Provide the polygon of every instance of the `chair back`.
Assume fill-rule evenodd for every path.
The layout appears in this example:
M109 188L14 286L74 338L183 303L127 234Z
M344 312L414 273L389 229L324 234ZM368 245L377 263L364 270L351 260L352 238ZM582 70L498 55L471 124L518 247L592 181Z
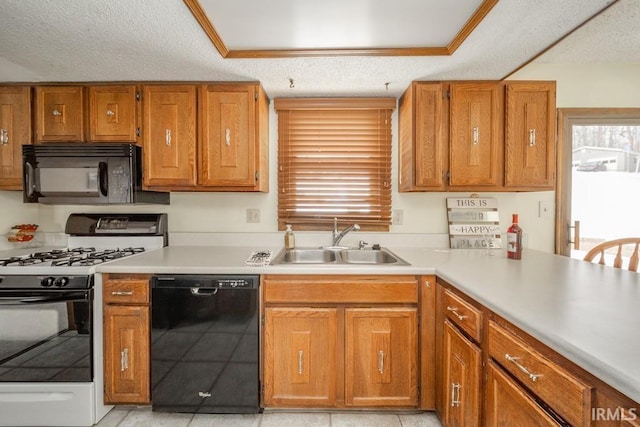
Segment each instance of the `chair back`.
M624 238L602 242L589 251L585 256L583 260L591 262L599 255L598 264L607 265L605 258L605 250L618 247L613 260L613 267L618 268L623 268L623 258L627 258L623 254L623 247L631 247L632 250L627 269L631 271L637 272L639 260L639 251L640 237L633 237L629 238Z

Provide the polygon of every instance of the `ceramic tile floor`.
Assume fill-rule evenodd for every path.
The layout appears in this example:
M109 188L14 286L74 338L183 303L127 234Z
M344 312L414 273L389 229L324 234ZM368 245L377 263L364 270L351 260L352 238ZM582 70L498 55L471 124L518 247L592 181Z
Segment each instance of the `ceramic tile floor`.
M361 427L442 427L434 412L420 413L408 413L394 414L390 413L352 412L267 412L263 414L235 415L209 414L189 414L152 412L149 408L116 407L99 422L95 427L266 427Z

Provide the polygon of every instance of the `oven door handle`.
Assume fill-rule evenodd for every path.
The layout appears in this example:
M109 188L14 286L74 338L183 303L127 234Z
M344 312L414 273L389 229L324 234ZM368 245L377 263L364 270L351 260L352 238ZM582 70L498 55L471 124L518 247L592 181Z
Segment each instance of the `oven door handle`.
M0 306L17 305L28 305L52 303L65 302L89 301L90 297L88 291L81 291L83 292L78 292L50 295L4 295L0 294Z

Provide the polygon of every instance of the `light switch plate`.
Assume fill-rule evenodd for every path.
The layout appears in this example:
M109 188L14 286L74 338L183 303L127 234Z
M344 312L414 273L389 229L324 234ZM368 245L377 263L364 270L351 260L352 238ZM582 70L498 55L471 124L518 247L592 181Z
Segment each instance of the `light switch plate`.
M260 209L247 209L246 212L246 223L260 223Z
M539 211L538 216L541 218L547 218L551 216L552 214L552 203L549 201L539 201Z

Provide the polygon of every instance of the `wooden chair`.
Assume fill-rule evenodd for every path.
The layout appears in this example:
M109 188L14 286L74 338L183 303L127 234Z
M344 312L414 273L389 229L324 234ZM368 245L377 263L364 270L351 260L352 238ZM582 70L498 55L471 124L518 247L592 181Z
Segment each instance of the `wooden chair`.
M607 249L617 247L617 252L613 260L613 267L618 268L622 268L623 262L622 248L626 245L635 245L627 267L628 270L637 272L639 260L639 251L640 237L634 237L630 238L624 238L602 242L589 251L583 259L590 262L594 260L599 253L600 257L598 263L602 265L606 265L605 260L605 252Z

